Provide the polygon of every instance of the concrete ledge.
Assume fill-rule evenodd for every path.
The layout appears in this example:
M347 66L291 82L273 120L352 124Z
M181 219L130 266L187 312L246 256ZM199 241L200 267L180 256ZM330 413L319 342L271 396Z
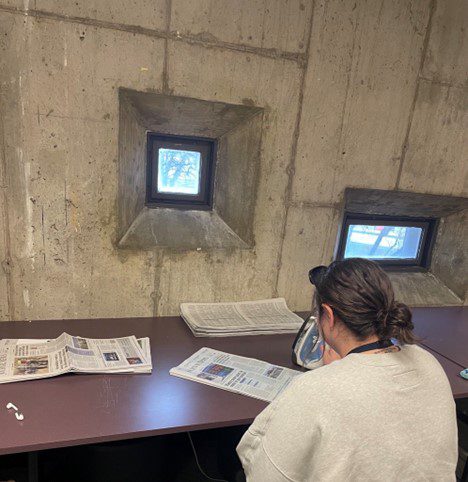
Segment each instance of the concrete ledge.
M440 280L430 272L388 272L389 276L392 282L395 293L395 297L397 301L403 302L413 307L438 306L458 306L463 305L463 301L456 295Z
M353 212L363 214L369 214L395 216L430 217L438 218L450 215L468 208L468 199L463 197L458 197L411 192L385 190L350 188L345 189L345 206L347 212Z
M154 92L142 92L125 89L120 89L120 100L130 102L139 114L142 126L148 131L164 134L171 134L215 138L219 138L236 127L243 124L253 117L264 112L261 108L254 106L229 104L222 102L207 101L199 99L166 95Z
M248 245L213 211L185 210L166 208L151 209L144 207L117 245L121 248L150 250L156 247L165 247L192 250L199 248L206 249L222 249L231 248L250 249Z

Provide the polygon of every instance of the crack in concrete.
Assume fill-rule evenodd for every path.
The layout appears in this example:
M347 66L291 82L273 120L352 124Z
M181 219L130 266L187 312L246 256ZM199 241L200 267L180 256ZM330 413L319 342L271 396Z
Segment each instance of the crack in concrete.
M160 291L160 286L162 278L160 274L163 267L164 255L164 251L156 248L153 252L153 259L152 266L154 266L154 274L153 297L153 315L154 317L158 316L158 311L159 305L162 295Z
M331 187L332 194L331 197L334 198L335 192L335 183L337 172L342 170L338 168L342 160L342 153L344 149L343 144L343 139L345 120L345 116L347 111L353 66L354 62L357 66L358 61L354 59L357 33L359 25L359 18L356 16L353 34L353 40L351 48L351 57L346 81L345 96L341 113L341 120L340 124L337 157L337 167L333 171ZM383 7L383 1L381 7Z
M290 201L288 202L287 203L288 207L311 208L330 208L334 209L338 207L342 204L340 201L333 203L335 202L328 202L330 203L324 202L302 201Z
M404 164L409 146L409 138L413 121L416 104L419 93L419 89L421 80L421 73L423 72L424 64L426 57L430 36L432 29L433 17L436 7L436 0L431 0L428 22L427 21L426 31L423 44L420 63L417 76L416 77L416 84L415 91L408 118L408 122L405 137L403 142L396 180L394 189L398 190L400 187L401 178Z
M157 29L152 29L135 25L124 24L102 20L83 17L60 14L42 10L32 9L27 10L16 7L1 5L0 10L4 12L37 18L78 24L126 32L156 38L183 42L192 45L194 44L212 48L242 52L269 58L284 60L295 62L304 67L307 62L305 54L301 53L284 51L273 48L265 48L223 41L218 39L211 39L201 38L197 35L185 34Z
M163 69L162 76L162 85L163 93L167 95L170 93L169 84L169 41L167 37L165 40L164 52L165 50L164 59ZM172 8L172 0L166 0L166 35L169 35L170 31L171 24Z
M464 84L462 83L458 84L447 81L438 80L436 79L432 79L421 76L419 76L419 82L424 82L436 85L439 85L443 87L447 87L449 88L454 87L458 87L463 88Z
M106 123L110 122L108 120L100 119L96 119L88 117L81 117L62 115L56 114L52 114L53 110L52 108L47 114L41 113L38 110L37 115L38 119L38 123L40 123L40 119L41 117L48 118L55 118L69 120L74 120L90 122L102 123Z
M197 35L189 34L181 34L177 31L168 33L168 38L176 41L180 41L192 45L200 45L209 48L215 48L240 52L274 59L291 61L299 64L300 67L305 68L307 64L306 54L293 52L282 51L274 48L266 48L256 47L244 44L240 44L218 40L209 40L205 37L201 38Z
M8 184L6 178L7 173L6 154L6 144L4 124L4 118L1 114L4 110L0 109L0 137L2 145L1 147L0 178L0 184L5 185L5 189L1 189L1 193L3 208L2 212L3 216L5 254L5 258L2 262L2 265L8 267L8 269L4 269L6 280L8 320L15 320L15 302L14 289L12 277L12 267L11 244L9 213L9 203L7 190Z
M68 211L67 192L67 182L65 179L64 184L64 205L65 223L66 228L68 225Z
M292 147L291 151L290 160L286 169L288 176L288 180L284 195L285 202L285 206L279 246L278 251L276 265L276 272L275 281L273 287L273 296L278 297L278 290L279 278L282 265L283 250L289 210L289 205L291 198L297 153L298 142L302 117L303 102L307 69L309 58L311 40L315 6L315 0L312 6L309 23L307 43L305 53L305 60L301 74L300 87L298 99L298 108L294 130Z
M44 208L45 207L41 206L41 223L42 241L43 257L44 267L46 264L46 256L45 243L46 245L45 238L45 223Z

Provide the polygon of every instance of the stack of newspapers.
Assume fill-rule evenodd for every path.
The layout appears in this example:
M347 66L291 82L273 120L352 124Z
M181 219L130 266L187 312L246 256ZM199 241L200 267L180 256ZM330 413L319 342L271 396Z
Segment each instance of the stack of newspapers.
M0 339L0 383L4 383L51 377L71 372L90 373L151 373L152 366L149 337L138 339L134 336L108 339L95 339L73 336L64 333L55 339Z
M218 303L181 303L181 315L194 335L198 337L206 336L208 337L237 336L269 334L296 333L303 322L302 318L290 311L283 298L244 302Z

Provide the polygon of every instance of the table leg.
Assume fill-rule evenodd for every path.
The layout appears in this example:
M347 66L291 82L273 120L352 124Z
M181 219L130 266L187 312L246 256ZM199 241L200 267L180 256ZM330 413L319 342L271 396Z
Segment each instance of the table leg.
M29 452L28 455L28 482L37 482L39 481L38 470L38 452Z

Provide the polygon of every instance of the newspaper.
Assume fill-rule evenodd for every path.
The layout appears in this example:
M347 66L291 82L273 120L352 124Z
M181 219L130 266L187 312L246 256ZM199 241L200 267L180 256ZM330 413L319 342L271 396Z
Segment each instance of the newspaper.
M205 347L201 349L178 366L170 370L171 375L209 385L219 388L270 402L284 390L295 377L302 374L301 372L254 359L230 354Z
M93 373L151 373L152 367L149 338L138 339L134 336L108 339L94 339L75 336L64 333L55 339L6 339L0 340L0 383L5 383L50 377L70 372Z
M284 298L244 302L218 303L182 303L180 307L181 315L195 336L207 336L211 337L222 336L234 336L287 333L296 333L304 321L301 318L288 309Z

